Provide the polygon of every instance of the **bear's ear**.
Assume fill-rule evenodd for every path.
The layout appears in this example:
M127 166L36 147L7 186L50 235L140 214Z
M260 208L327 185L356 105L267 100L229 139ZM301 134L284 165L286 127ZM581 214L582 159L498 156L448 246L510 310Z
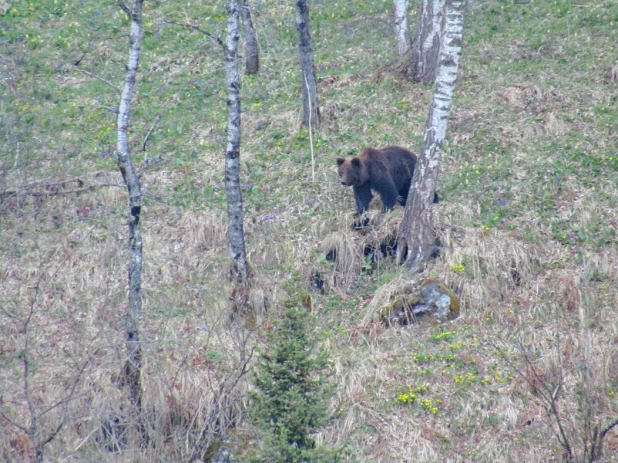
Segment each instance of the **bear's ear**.
M361 162L359 158L357 157L356 157L352 159L351 162L354 167L359 168L361 167Z
M336 161L338 166L341 166L345 161L345 159L343 158L337 158Z

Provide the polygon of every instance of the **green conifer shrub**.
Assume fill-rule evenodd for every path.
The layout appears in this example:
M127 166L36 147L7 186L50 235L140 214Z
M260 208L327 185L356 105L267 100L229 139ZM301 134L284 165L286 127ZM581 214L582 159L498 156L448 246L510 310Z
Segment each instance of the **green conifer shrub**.
M304 462L340 462L337 449L316 448L314 440L309 436L328 422L330 416L327 403L332 391L328 383L329 369L327 352L318 347L311 317L302 306L301 298L297 293L285 302L285 311L274 324L274 329L269 333L266 347L260 354L260 359L252 376L252 381L256 389L250 393L251 403L248 412L249 418L253 424L263 431L263 444L258 456L250 460L254 462L289 463Z

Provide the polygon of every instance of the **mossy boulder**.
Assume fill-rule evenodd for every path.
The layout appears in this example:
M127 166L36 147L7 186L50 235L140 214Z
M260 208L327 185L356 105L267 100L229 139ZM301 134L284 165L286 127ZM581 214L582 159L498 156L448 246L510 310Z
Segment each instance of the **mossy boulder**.
M203 461L211 463L235 463L240 461L244 458L250 458L255 456L259 447L259 442L254 435L246 431L239 430L234 428L230 428L226 432L224 437L215 439L208 448L204 454Z
M398 295L387 305L380 310L380 320L387 325L407 325L415 323L422 317L429 318L441 323L456 318L459 314L460 304L460 300L458 296L442 282L434 279L429 279L421 282L417 289L413 292L409 294Z

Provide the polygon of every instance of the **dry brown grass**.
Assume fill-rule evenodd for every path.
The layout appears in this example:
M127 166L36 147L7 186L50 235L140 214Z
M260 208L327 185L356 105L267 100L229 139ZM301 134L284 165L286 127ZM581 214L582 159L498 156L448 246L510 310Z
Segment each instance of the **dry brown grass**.
M72 217L75 212L74 198L49 199L37 204L36 214L29 204L3 217L4 239L16 247L4 249L0 275L2 279L2 354L14 358L3 375L3 398L11 404L10 418L24 426L28 425L28 412L19 353L25 348L24 322L32 306L33 314L28 323L28 354L34 367L29 375L29 391L36 409L43 410L63 400L71 383L79 379L70 407L62 445L53 440L48 449L49 455L58 451L74 459L93 458L104 448L101 428L106 421L130 407L117 381L124 358L122 351L122 314L125 307L126 268L122 251L126 245L123 215L125 198L117 188L101 191L106 206L93 207L87 221L75 222ZM234 330L221 330L228 294L218 290L215 281L225 280L226 265L212 265L218 258L225 262L225 225L219 213L198 211L179 214L156 205L145 209L144 253L146 257L143 277L144 309L142 332L145 351L143 379L146 426L153 440L169 442L169 458L190 453L190 443L221 397L218 392L223 381L230 380L221 370L234 371L239 347ZM5 423L1 434L6 461L27 461L32 451L26 435ZM39 423L42 433L48 432L60 421L60 410L52 409ZM245 385L225 398L232 408L224 411L233 419L239 412L235 403L242 398ZM267 297L261 287L250 292L253 303L264 307ZM96 204L98 192L81 195L77 204ZM153 461L154 455L136 454L116 461ZM82 375L77 373L85 361L87 365ZM39 295L33 300L37 286Z

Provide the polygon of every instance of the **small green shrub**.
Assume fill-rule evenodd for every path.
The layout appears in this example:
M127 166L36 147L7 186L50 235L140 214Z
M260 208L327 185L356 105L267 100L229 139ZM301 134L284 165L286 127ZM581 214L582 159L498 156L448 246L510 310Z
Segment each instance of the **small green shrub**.
M303 308L300 297L288 299L282 318L275 323L275 329L269 333L267 346L260 354L260 360L251 380L257 389L249 394L252 400L248 411L249 419L264 432L263 445L258 456L250 461L259 462L287 463L304 462L335 462L339 460L337 449L316 448L314 440L309 436L327 423L330 417L327 404L331 391L328 381L329 372L327 356L327 352L318 348L318 341L315 336L310 316Z

